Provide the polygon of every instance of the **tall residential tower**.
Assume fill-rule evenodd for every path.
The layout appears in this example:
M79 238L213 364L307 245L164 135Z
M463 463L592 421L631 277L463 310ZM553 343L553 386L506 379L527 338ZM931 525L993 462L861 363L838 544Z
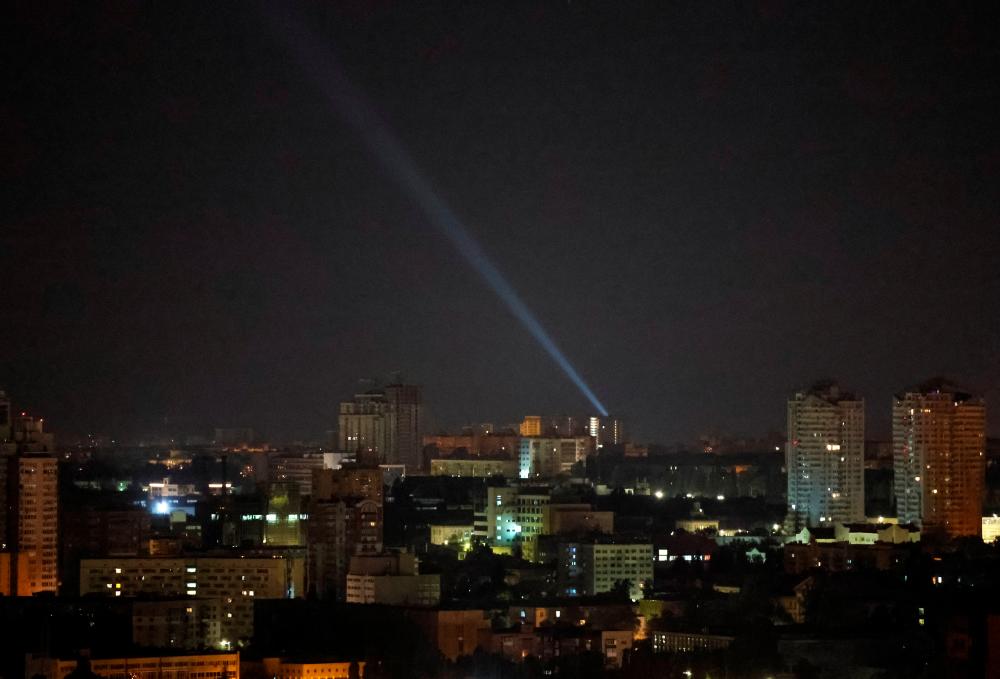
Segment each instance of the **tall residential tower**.
M948 537L979 536L981 529L982 499L985 474L985 402L981 399L938 377L896 395L893 405L893 440L894 486L898 515L901 522L919 523L924 530L940 530Z
M385 395L390 411L393 415L393 429L390 433L391 442L386 461L391 464L404 464L409 469L418 469L421 464L423 421L422 388L417 385L397 384L386 385Z
M788 519L791 528L796 530L804 525L817 525L827 522L851 522L864 520L864 401L843 390L834 382L818 382L807 390L796 393L787 403L788 439L786 449Z

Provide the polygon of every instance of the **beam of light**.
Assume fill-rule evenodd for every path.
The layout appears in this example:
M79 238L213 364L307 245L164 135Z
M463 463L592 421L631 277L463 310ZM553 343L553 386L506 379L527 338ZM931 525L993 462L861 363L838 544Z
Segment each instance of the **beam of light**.
M369 151L386 173L397 182L407 195L419 205L431 224L446 237L500 298L511 312L538 342L601 415L608 416L607 410L516 291L442 198L435 191L413 160L346 75L331 49L319 41L306 26L285 13L279 13L281 3L267 3L269 17L279 37L298 63L346 122L359 133Z

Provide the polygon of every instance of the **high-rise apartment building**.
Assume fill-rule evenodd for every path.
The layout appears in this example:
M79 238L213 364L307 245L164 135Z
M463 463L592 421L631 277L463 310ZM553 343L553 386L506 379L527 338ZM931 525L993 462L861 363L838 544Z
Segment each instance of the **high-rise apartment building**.
M985 401L942 379L934 379L895 395L893 406L893 436L894 486L898 515L901 522L918 522L925 531L940 531L949 537L980 535L982 516L982 496L985 480Z
M324 499L314 500L311 505L308 532L307 584L310 595L322 598L344 600L350 559L353 555L381 553L382 544L382 508L370 499Z
M336 469L315 470L313 478L313 494L309 512L308 535L307 581L310 593L321 598L344 599L346 592L346 579L351 556L380 553L383 545L383 496L382 473L380 469L353 466Z
M417 385L391 384L380 390L374 390L355 395L354 400L340 403L338 443L341 452L353 454L359 462L374 463L403 464L412 469L418 468L421 462L423 414L421 387Z
M58 461L53 455L43 452L29 452L20 454L13 458L11 478L14 493L17 529L13 536L15 557L13 566L17 596L30 596L38 592L58 592Z
M412 470L420 467L421 460L423 425L422 389L419 385L392 384L385 387L385 395L390 411L393 415L392 422L393 429L390 433L390 445L385 461L391 464L402 464Z
M594 440L595 446L598 450L606 445L620 445L626 442L626 438L622 419L611 416L591 416L588 421L587 432Z
M52 454L54 436L44 431L43 420L23 413L11 419L9 402L4 395L0 401L0 419L6 419L8 424L0 426L4 439L0 444L0 483L0 524L0 549L11 550L10 591L20 596L29 596L37 592L56 592L58 588L58 461Z
M864 401L851 393L844 391L834 382L818 382L807 390L796 393L787 403L788 440L786 446L787 492L789 527L795 529L803 525L816 525L826 522L853 522L864 520Z
M380 391L369 391L364 393L356 394L353 400L340 403L338 422L338 445L340 452L352 454L358 459L373 458L377 460L386 459L391 445L390 435L394 429L393 417L384 393Z

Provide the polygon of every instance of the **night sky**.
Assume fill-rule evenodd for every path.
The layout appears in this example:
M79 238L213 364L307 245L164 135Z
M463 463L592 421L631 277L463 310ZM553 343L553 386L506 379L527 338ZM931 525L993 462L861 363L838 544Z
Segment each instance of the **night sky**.
M707 433L758 434L783 427L788 393L820 377L834 377L868 399L869 435L887 436L891 393L936 374L949 375L992 401L991 432L1000 428L1000 46L994 16L937 3L423 3L375 1L307 4L295 11L336 54L345 71L522 295L610 410L624 417L636 437L668 443ZM0 113L0 290L0 386L60 432L135 435L251 425L275 437L319 434L334 425L336 402L355 393L359 378L386 379L394 371L423 386L433 423L446 428L474 421L513 422L528 413L588 413L588 402L370 154L276 37L268 12L247 3L157 3L37 6L27 2L7 11L0 48L7 73Z

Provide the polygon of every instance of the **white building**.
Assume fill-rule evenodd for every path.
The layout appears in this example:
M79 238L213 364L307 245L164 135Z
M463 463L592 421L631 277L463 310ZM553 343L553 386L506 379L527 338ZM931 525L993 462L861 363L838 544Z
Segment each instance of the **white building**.
M787 494L789 521L795 530L804 525L817 525L830 522L859 522L864 520L864 401L842 390L834 382L820 382L790 398L787 405L788 440L786 446Z
M559 545L559 576L561 593L568 596L587 596L611 591L619 581L629 581L629 595L634 600L643 599L645 586L653 581L653 546L649 543L569 542Z
M994 515L987 517L982 517L982 538L985 543L992 544L1000 535L1000 517L994 514Z

